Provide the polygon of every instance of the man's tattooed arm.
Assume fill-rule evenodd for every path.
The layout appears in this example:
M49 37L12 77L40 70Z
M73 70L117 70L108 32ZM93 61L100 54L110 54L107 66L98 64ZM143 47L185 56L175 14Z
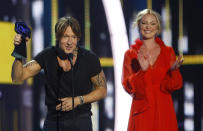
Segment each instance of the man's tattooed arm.
M12 81L15 82L21 82L37 74L41 69L40 65L34 60L30 61L24 65L23 64L21 60L15 60L12 67L12 75L11 73Z
M91 79L92 85L93 83L94 90L93 90L89 93L85 95L83 95L84 101L84 103L91 103L99 100L105 97L107 93L107 89L105 76L103 71L103 69L100 73L92 77Z
M33 60L31 61L30 61L23 65L24 68L28 68L35 65L36 64L38 63L34 60Z
M102 87L107 88L106 84L106 80L103 70L99 73L99 74L91 78L92 82L94 88L97 88L100 87L98 88Z

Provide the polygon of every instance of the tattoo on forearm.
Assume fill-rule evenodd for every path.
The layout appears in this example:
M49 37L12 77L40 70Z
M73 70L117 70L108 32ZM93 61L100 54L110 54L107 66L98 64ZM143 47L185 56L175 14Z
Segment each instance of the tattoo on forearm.
M36 64L37 62L34 60L31 61L27 63L22 67L27 68Z
M103 71L102 71L97 75L96 74L95 78L93 78L93 86L96 87L106 87L104 88L108 87L106 85L106 81L105 76Z

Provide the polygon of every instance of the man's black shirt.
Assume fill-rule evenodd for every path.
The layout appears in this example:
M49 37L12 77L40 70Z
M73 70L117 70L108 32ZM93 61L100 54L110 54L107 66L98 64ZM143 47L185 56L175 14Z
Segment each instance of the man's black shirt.
M57 104L59 104L58 98L62 98L67 97L72 97L72 85L73 83L74 92L74 96L79 96L84 95L90 93L93 89L92 84L90 78L100 73L102 69L101 66L99 59L94 53L83 48L78 46L78 52L76 61L73 70L74 81L72 81L72 70L65 72L63 70L59 65L57 58L56 49L56 47L50 47L45 49L41 52L34 58L40 66L44 70L46 82L45 87L46 96L45 99L45 104L46 104L48 108L48 112L47 119L56 119L56 115L57 113L56 108L55 110ZM85 104L76 108L75 109L76 114L91 113L91 104ZM65 117L69 117L69 114L71 114L71 111L67 112L65 112L64 111Z

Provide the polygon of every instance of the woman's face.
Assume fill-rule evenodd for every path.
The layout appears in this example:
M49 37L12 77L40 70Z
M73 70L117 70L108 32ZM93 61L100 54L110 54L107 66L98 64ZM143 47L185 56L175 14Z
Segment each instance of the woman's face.
M140 33L143 39L149 39L154 38L156 34L157 34L159 30L158 28L158 24L157 20L155 16L151 14L148 14L144 15L140 22L139 27Z
M73 53L73 52L76 48L77 47L77 43L78 39L74 32L72 30L70 26L68 26L60 40L59 45L62 50L66 53L68 54L69 53Z

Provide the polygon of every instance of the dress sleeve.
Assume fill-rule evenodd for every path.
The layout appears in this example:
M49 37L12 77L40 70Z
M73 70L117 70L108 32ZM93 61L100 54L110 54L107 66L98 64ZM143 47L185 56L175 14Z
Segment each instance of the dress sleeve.
M183 83L182 76L180 73L179 69L171 70L169 68L169 70L166 74L161 84L161 90L164 92L168 93L172 93L172 92L181 88L182 88ZM171 57L170 55L170 66L171 64L170 68L172 65L176 60L176 56L174 51L172 47L170 50Z
M122 84L124 88L129 94L134 96L139 99L140 98L142 99L145 93L145 83L146 85L144 78L145 80L146 71L142 71L140 67L139 63L136 57L136 53L134 54L133 54L128 50L125 54L123 64L122 80Z

